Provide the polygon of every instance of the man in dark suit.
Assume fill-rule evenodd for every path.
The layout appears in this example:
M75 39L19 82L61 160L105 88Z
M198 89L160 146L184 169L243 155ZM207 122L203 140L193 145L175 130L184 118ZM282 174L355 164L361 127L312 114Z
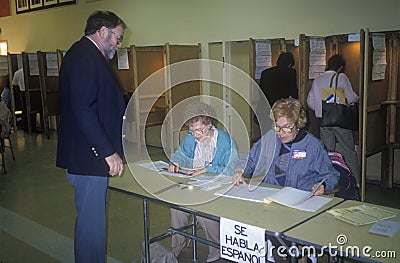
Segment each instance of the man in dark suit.
M56 166L66 169L67 177L75 191L75 203L77 212L74 242L75 262L106 262L106 199L109 176L121 175L123 169L122 130L122 122L125 106L117 80L108 64L108 60L112 58L122 42L125 27L125 23L112 12L104 11L95 11L87 20L85 35L69 49L63 59L59 76L60 104L60 122Z
M257 105L256 113L253 119L255 123L259 126L259 135L256 127L253 141L257 141L265 132L271 128L272 123L270 123L269 112L275 102L280 99L292 97L293 98L298 98L298 93L296 75L296 71L293 67L295 63L293 55L291 52L284 52L279 55L276 66L267 69L262 72L259 85L260 89L260 95L264 94L270 105L266 105L260 102ZM265 121L258 122L261 117Z
M293 67L295 62L294 59L293 54L289 52L282 52L278 58L276 67L269 68L263 71L260 80L260 87L268 100L270 104L271 108L276 101L283 98L298 98L298 92L296 78L296 71Z

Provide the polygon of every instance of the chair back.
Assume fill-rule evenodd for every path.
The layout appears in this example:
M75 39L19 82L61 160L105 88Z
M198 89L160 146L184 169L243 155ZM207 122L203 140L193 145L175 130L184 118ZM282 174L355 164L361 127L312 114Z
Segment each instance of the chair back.
M328 151L328 154L335 169L340 173L339 184L339 191L334 193L334 196L342 198L346 200L355 200L360 201L360 196L359 189L355 178L351 172L343 157L339 152L333 151Z
M6 104L2 101L0 101L0 138L2 139L7 138L10 136L11 130L11 123L12 115Z

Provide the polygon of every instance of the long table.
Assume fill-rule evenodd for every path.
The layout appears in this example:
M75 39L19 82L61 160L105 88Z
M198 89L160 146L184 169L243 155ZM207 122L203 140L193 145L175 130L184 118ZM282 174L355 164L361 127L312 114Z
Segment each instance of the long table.
M372 225L356 226L337 219L331 214L324 212L323 213L283 233L285 239L304 245L318 248L327 251L331 248L333 253L342 254L346 257L352 258L364 262L391 262L396 263L400 262L400 232L391 237L374 234L368 232ZM347 200L339 204L334 208L347 208L365 204L378 207L400 214L400 209L385 207L351 200ZM389 219L400 222L399 216Z
M193 261L196 262L196 241L209 245L218 246L218 244L214 244L209 241L198 237L195 230L194 222L192 222L192 235L176 229L171 229L155 238L149 240L147 205L148 201L160 203L167 206L218 221L221 217L226 218L262 228L266 230L266 235L270 235L279 237L287 231L312 219L327 210L343 202L343 199L333 197L330 202L315 212L304 211L286 207L275 203L269 203L271 204L252 202L224 197L215 198L209 202L193 205L181 205L178 201L195 203L194 200L203 200L212 197L218 189L213 191L193 190L186 187L178 187L168 191L159 196L155 196L151 193L169 186L170 182L163 180L156 180L158 173L143 168L135 164L128 164L137 179L150 180L145 183L147 191L137 182L128 167L125 167L122 177L111 178L109 188L121 192L143 199L144 219L144 229L146 262L150 262L149 251L149 244L160 239L175 233L185 235L193 240ZM176 200L176 202L172 202L168 200Z

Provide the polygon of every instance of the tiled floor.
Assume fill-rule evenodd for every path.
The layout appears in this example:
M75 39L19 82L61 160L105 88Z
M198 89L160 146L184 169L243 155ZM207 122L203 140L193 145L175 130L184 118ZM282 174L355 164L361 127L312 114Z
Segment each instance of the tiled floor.
M7 174L0 173L0 259L2 263L39 262L73 262L73 229L75 213L73 198L73 191L66 178L64 171L55 167L56 135L49 139L39 134L27 135L21 132L12 135L16 158L14 162L8 149L6 149ZM142 204L140 200L110 190L108 205L108 242L107 246L108 262L140 262L143 231ZM400 189L383 190L378 185L368 184L366 197L368 202L400 208ZM150 235L158 234L170 225L169 209L157 204L150 204ZM207 255L207 247L199 244L199 255L198 262L204 262ZM186 249L180 257L180 262L191 262L191 249ZM161 242L169 248L170 238ZM223 259L217 262L225 262Z

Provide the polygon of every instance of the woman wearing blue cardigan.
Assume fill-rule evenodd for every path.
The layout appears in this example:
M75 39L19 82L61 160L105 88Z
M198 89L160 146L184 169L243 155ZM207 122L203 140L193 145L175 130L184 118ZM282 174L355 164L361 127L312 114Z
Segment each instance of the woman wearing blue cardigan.
M184 140L175 153L172 154L170 163L169 172L183 172L189 175L198 175L206 172L211 173L228 175L232 175L234 171L234 164L238 159L238 153L234 142L228 133L214 127L213 123L215 114L213 109L210 105L203 103L195 103L185 109L185 118L189 133ZM197 219L204 229L207 239L214 242L219 243L219 222L208 219L198 216ZM175 209L171 209L171 224L173 228L179 228L188 224L189 220L189 214ZM176 234L172 236L172 250L177 257L186 245L186 237ZM206 262L212 262L218 260L220 256L220 250L209 245L209 254ZM185 170L184 167L192 169Z

